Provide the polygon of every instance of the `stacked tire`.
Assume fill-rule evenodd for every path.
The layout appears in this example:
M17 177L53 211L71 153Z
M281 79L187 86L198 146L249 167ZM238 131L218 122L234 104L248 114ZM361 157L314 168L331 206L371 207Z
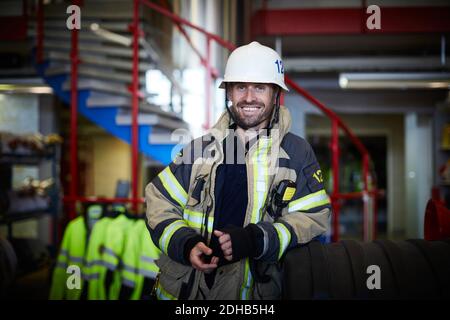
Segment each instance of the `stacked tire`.
M450 241L428 241L416 239L401 241L378 240L370 242L362 243L351 240L346 240L330 244L325 244L315 241L291 250L286 255L283 262L283 299L435 299L450 298ZM372 287L371 282L377 272L379 277L377 287Z
M14 282L17 269L18 260L12 245L7 239L0 238L0 298L5 298L7 295L9 289Z

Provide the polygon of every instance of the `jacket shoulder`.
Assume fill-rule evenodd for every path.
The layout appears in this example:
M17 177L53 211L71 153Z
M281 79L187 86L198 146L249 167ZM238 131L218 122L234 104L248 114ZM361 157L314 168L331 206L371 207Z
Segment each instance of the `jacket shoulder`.
M281 143L281 148L286 152L292 162L293 161L299 163L304 163L311 156L312 148L310 144L303 138L290 132L288 132L284 137Z
M202 157L203 154L206 148L213 142L214 138L210 133L205 135L201 136L192 140L184 146L182 148L178 154L175 163L179 164L183 163L184 164L193 164L197 158Z

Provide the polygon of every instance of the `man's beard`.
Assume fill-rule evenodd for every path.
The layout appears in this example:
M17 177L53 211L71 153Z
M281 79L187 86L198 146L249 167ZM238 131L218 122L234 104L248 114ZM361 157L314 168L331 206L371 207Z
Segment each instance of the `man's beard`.
M245 130L256 127L266 120L268 119L270 120L274 106L270 107L265 106L263 102L255 102L250 104L243 102L238 102L237 105L233 105L230 109L234 120L237 126ZM245 106L257 106L263 109L263 111L255 116L249 117L240 114L237 109Z

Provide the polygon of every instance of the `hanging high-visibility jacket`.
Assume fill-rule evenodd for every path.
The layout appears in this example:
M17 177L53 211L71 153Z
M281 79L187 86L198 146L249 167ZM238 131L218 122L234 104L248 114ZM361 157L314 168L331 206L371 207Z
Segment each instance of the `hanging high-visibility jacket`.
M76 279L77 274L67 269L68 267L73 266L80 268L80 278L85 252L87 230L84 217L80 216L69 222L64 233L63 239L55 268L53 272L51 289L50 292L49 299L54 300L66 299L67 300L74 300L79 299L82 289L82 279ZM78 281L79 286L74 283ZM73 276L73 279L68 278Z
M153 283L156 278L158 272L158 268L155 263L155 260L159 258L160 250L154 245L147 228L144 219L138 219L128 233L129 235L126 242L126 248L122 258L122 263L123 267L121 272L122 280L122 285L132 289L132 293L130 299L135 300L139 300L150 296ZM151 284L147 287L145 284Z
M102 253L102 266L100 266L100 295L102 296L104 291L106 299L114 300L118 299L122 282L120 269L121 267L121 258L125 249L125 245L128 233L135 221L124 214L122 214L112 221L108 227L106 233L106 239ZM106 278L108 271L113 273L112 276L111 283L107 283L109 279Z
M100 278L100 274L104 268L102 259L102 252L106 239L106 232L109 225L115 219L111 217L102 217L94 226L91 232L86 254L85 263L83 270L83 277L87 284L87 298L90 300L94 300L105 299L105 295L103 291L100 290L101 285Z
M128 236L126 240L125 249L122 258L121 280L122 286L122 290L129 292L131 291L131 295L124 298L128 299L137 300L132 298L137 290L137 279L139 275L138 270L138 265L139 257L141 249L140 237L142 236L140 233L139 220L134 223L134 224L130 229Z

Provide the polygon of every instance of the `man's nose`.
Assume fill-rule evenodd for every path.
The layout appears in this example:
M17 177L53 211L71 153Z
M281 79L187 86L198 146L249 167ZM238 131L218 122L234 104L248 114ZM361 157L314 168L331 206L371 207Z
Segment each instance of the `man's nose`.
M247 102L253 102L255 99L255 97L253 88L249 87L247 90L245 98L246 103Z

